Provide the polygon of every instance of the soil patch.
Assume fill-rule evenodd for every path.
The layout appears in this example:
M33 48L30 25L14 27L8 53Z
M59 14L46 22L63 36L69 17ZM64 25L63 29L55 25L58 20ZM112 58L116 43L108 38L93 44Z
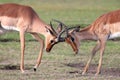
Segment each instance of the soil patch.
M120 77L120 68L102 68L101 71L101 75L105 75L114 76ZM82 69L83 70L85 65L82 63L74 63L76 64L72 63L74 64L70 63L68 64L64 64L67 66L77 68L79 69L79 71L75 70L77 71L71 71L68 73L72 74L79 73L81 74L82 73ZM87 74L95 74L97 66L97 64L91 64L88 70ZM80 72L80 71L81 71L81 72Z

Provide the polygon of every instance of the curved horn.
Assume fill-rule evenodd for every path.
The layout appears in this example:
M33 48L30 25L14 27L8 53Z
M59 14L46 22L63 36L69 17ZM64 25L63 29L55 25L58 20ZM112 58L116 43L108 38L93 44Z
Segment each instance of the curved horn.
M58 34L62 31L63 27L61 23L60 23L57 28L57 31L56 31Z
M78 28L81 26L77 27L79 26L75 27L72 27L68 28L64 23L58 20L54 19L51 19L54 21L60 23L60 25L61 29L63 25L64 27L64 29L59 32L57 36L57 41L59 42L63 42L65 39L65 37L61 37L61 36L65 31L66 33L66 38L68 35L68 30L73 29L74 29L74 28L78 30Z
M58 39L58 41L64 41L64 37L63 39L61 36L65 31L67 36L68 35L67 26L62 22L58 20L54 19L51 19L54 21L60 23L61 29L63 25L64 27L64 29L60 31L57 37Z
M52 20L61 24L62 26L67 27L64 23L58 20L54 19L52 19Z
M68 36L67 32L68 34L67 28L63 28L65 29L63 30L59 33L57 37L59 42L65 41L64 40L64 38L60 36L66 31L66 33Z
M68 30L75 29L78 31L78 28L79 30L80 26L75 26L77 27L72 27L68 28Z
M56 36L57 36L57 32L54 30L51 20L50 23L51 28Z
M57 30L58 28L57 41L59 42L63 42L64 40L65 39L60 36L62 35L65 31L67 36L68 35L67 26L62 22L58 20L54 19L51 20L54 21L61 24L58 24L61 26L58 26ZM62 27L64 26L64 29L62 31Z
M53 21L60 23L58 27L57 28L57 33L56 30L54 30L53 26L51 21L50 20L50 24L51 28L56 36L58 36L56 35L62 31L62 26L66 27L66 25L60 21L53 19L51 20Z
M59 41L62 42L63 42L65 38L61 37L61 36L65 31L66 33L66 37L68 37L68 31L72 29L76 29L74 30L78 32L80 27L81 26L67 28L67 25L65 29L64 27L64 30L61 31L58 36L57 36Z

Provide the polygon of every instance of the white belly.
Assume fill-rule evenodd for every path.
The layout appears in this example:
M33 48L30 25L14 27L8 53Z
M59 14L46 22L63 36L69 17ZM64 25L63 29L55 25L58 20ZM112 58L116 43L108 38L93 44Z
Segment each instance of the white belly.
M4 27L4 29L10 31L8 30L12 31L10 30L19 31L20 31L17 27L13 26L6 26L2 24L1 25L3 29Z
M120 37L120 32L115 32L117 33L110 34L109 39L112 39Z
M15 30L16 31L20 31L19 28L16 27L16 25L18 21L18 19L17 18L13 18L5 16L0 16L0 18L1 24L0 24L2 28L8 31Z

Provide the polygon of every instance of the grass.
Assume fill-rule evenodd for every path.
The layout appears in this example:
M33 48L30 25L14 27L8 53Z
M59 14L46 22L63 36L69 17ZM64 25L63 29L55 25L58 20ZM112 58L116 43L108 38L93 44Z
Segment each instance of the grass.
M91 64L90 68L88 72L89 73L82 77L81 73L90 55L90 52L96 43L93 41L84 41L81 45L80 49L80 53L76 55L74 55L72 50L70 46L65 43L61 43L54 46L54 47L50 53L46 53L45 50L43 55L42 62L37 71L38 72L33 72L33 68L36 62L39 50L39 46L41 46L37 43L39 42L33 41L32 37L28 34L26 34L26 41L25 62L25 66L26 72L25 74L21 74L19 69L20 59L20 48L19 37L19 33L15 32L14 32L10 34L8 33L4 35L0 36L0 41L1 39L0 46L0 80L95 80L93 79L100 80L119 80L120 78L120 53L119 55L120 46L119 48L120 42L118 41L108 41L107 44L104 56L102 71L101 75L100 75L96 77L94 75L98 62L99 54L97 54ZM84 27L89 24L93 22L96 18L105 13L110 11L119 9L120 7L119 5L120 1L118 0L74 0L25 0L0 0L0 4L5 3L11 2L28 5L34 8L35 11L37 12L41 19L42 19L48 24L51 19L56 19L60 20L64 22L68 25L82 25L82 27ZM11 41L7 41L7 39L9 40ZM3 41L6 40L6 42Z
M33 71L33 67L35 64L37 57L39 49L39 45L38 42L33 41L31 42L26 42L25 62L25 64L26 74L21 74L19 69L20 55L20 47L19 42L2 42L0 45L1 50L0 53L1 53L0 60L0 79L5 80L11 79L12 80L19 80L17 79L24 80L34 80L38 79L43 80L80 80L78 79L87 80L92 80L97 77L94 76L95 70L95 69L97 66L99 55L97 54L95 58L93 60L90 68L87 75L86 76L82 76L81 74L82 70L90 55L90 52L93 47L94 44L95 46L95 42L94 41L86 42L82 43L80 49L80 53L75 56L72 51L70 46L65 43L66 44L59 43L61 44L55 45L55 46L51 52L52 53L46 53L44 50L44 56L43 54L42 62L36 73ZM100 79L107 80L118 80L120 79L119 74L119 66L120 68L119 62L120 64L119 58L120 60L119 53L119 41L114 42L112 41L108 41L105 52L104 57L103 65L102 69L102 73L97 78L97 80L102 80ZM6 76L7 74L7 78ZM13 69L10 69L11 68ZM114 70L111 70L112 69Z

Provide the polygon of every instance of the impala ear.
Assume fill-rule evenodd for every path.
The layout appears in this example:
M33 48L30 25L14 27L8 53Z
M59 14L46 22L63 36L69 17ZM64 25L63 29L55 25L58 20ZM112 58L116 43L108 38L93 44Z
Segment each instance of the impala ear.
M60 23L57 28L57 33L60 33L62 30L62 26L64 26Z
M45 26L46 28L46 32L48 32L53 35L55 34L50 30L50 29Z
M80 26L77 26L74 30L74 31L79 32L80 30Z
M70 32L69 33L79 32L80 30L80 26L78 26L76 27L69 28L73 30L68 31ZM73 28L74 29L72 29L72 28Z
M74 42L74 38L72 36L71 38L72 42Z

